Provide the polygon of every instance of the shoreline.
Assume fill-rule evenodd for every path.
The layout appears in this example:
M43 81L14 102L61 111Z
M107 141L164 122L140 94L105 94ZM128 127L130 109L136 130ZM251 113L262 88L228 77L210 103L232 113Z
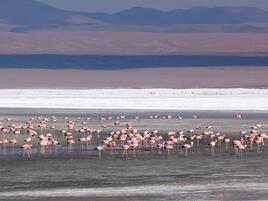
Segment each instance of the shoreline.
M1 96L0 103L0 107L5 108L11 108L15 107L22 108L52 108L56 109L60 108L65 109L96 109L115 110L119 109L132 110L192 110L196 111L209 110L216 110L220 111L231 110L238 111L236 110L246 111L250 110L257 111L268 111L268 89L225 88L221 89L216 88L212 89L208 88L190 89L178 89L156 88L151 88L149 89L89 89L85 90L63 89L1 89L0 92Z

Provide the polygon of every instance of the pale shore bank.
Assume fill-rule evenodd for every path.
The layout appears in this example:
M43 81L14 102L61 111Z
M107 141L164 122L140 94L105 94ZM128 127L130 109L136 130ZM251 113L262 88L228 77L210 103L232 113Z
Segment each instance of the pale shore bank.
M200 67L172 68L164 67L162 68L149 68L141 69L119 70L56 70L34 69L0 69L0 88L4 89L7 88L59 88L73 89L80 88L88 89L99 88L182 88L264 88L268 88L268 81L267 77L268 73L268 68L264 67Z

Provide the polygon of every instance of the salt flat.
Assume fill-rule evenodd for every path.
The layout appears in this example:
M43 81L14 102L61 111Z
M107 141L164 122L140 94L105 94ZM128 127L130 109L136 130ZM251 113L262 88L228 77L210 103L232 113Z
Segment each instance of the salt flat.
M5 108L62 108L85 109L161 109L184 110L264 110L268 110L268 89L225 88L212 88L190 89L175 89L154 88L150 89L85 89L81 90L71 89L0 89L0 107Z

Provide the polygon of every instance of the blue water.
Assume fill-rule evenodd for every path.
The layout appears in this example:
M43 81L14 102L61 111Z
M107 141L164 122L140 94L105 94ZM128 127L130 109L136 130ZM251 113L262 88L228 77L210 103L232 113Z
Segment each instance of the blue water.
M245 56L247 55L242 56L234 55L230 56L210 55L187 55L165 56L98 56L90 55L92 56L82 55L0 55L0 68L27 68L60 69L101 69L106 70L121 69L138 68L161 67L193 67L234 66L238 67L239 66L268 66L268 56L261 56L257 55Z

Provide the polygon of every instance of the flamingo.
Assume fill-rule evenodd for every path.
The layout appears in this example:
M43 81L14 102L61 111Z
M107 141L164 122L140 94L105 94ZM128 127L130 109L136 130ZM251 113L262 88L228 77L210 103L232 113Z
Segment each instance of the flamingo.
M167 149L168 153L169 156L170 154L170 153L174 148L175 147L171 144L169 144L164 147Z
M32 145L30 144L24 144L24 146L23 144L21 148L23 149L23 157L27 156L27 158L30 158L31 148L32 150Z
M210 141L208 145L211 147L211 154L214 155L215 153L215 148L217 144L217 142L215 141L211 141L211 143Z
M189 156L188 155L188 150L189 150L193 147L194 143L195 142L191 141L190 144L183 144L182 147L185 151L184 154L185 152L185 157Z
M240 114L236 114L236 118L241 119L242 119L242 115Z
M124 145L120 148L122 148L123 152L122 156L124 157L124 156L128 157L128 151L130 148L130 146L128 145Z
M98 146L94 149L98 150L99 154L99 158L101 158L102 154L102 153L104 150L105 146L104 145L100 145Z
M229 144L231 140L229 138L225 138L224 141L226 146L225 147L227 151L228 148L228 144Z

